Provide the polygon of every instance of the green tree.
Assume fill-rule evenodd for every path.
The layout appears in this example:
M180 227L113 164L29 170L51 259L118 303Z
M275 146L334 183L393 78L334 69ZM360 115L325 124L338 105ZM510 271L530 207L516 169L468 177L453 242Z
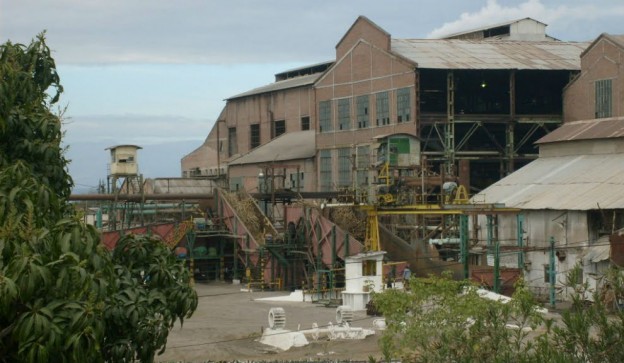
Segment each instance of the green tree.
M118 362L139 360L150 363L158 349L164 349L168 332L176 320L190 316L197 306L197 295L189 286L190 274L159 241L143 236L126 236L120 242L119 250L112 254L100 244L98 230L82 223L67 200L73 183L67 171L67 164L61 144L61 115L50 110L58 101L62 88L53 58L42 33L28 46L8 42L0 46L0 362Z
M518 284L514 301L507 303L485 299L480 296L476 287L465 281L453 281L448 274L442 277L416 278L410 280L410 291L388 290L373 297L375 305L387 319L387 328L381 339L381 347L386 359L399 358L403 361L426 362L506 362L531 361L531 342L528 338L529 328L534 328L540 323L541 318L535 309L535 302L522 284Z
M602 288L596 291L590 291L587 282L579 284L581 271L579 265L567 274L566 285L572 291L570 308L562 312L560 321L548 321L548 334L538 337L539 351L544 359L555 362L582 362L586 363L611 362L624 362L624 350L619 346L624 338L624 312L619 308L618 301L624 297L624 277L621 270L617 268L611 268L602 277ZM586 298L591 295L591 302Z
M389 290L373 296L374 304L386 317L388 327L381 339L381 346L386 359L398 357L407 362L546 362L577 363L624 362L624 351L618 347L624 336L624 313L617 304L624 296L624 276L620 269L612 268L603 277L602 290L589 292L588 283L578 284L580 271L579 266L567 274L565 285L570 292L571 307L560 314L547 317L537 313L537 303L523 283L518 284L511 301L505 304L500 302L483 299L469 282L451 280L449 276L410 280L410 291ZM586 299L590 294L593 298L591 303Z

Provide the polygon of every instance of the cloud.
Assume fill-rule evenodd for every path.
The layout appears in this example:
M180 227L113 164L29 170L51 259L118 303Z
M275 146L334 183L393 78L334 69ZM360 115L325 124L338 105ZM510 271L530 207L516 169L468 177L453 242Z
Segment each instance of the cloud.
M582 29L579 24L587 25L587 21L595 21L600 18L613 19L624 15L624 5L614 5L608 1L601 1L588 4L584 2L574 1L563 2L563 4L547 6L540 0L529 0L514 6L503 6L496 0L488 0L485 6L474 12L462 12L458 19L444 24L429 33L427 38L439 38L451 34L507 21L530 17L550 25L549 30L561 32L568 32L568 34L580 34L579 29L587 34L588 28ZM590 38L595 35L585 35L584 39ZM567 28L575 28L574 31ZM608 28L602 31L609 31Z
M328 15L322 18L310 16L314 12L303 12L295 2L270 0L259 2L235 1L161 0L139 1L115 0L102 1L86 0L21 0L3 2L0 14L0 34L14 41L27 42L40 31L47 29L49 45L55 50L57 62L66 64L105 63L161 63L190 64L264 63L279 59L283 62L324 60L333 54L333 45L341 31L345 30L348 23ZM308 39L304 44L300 39Z
M206 119L194 119L178 116L166 116L138 115L124 114L126 115L93 115L73 116L62 125L66 134L63 142L70 146L77 143L104 143L110 146L121 144L135 144L141 146L177 142L189 142L189 152L202 143L215 121Z

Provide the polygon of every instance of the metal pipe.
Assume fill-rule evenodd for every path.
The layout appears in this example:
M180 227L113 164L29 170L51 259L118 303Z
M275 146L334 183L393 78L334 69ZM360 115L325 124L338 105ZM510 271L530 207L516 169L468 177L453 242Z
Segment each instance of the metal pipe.
M91 200L100 201L128 201L139 202L143 200L209 200L214 199L214 195L205 193L183 193L181 194L144 194L146 195L137 194L73 194L69 196L69 201L93 201Z

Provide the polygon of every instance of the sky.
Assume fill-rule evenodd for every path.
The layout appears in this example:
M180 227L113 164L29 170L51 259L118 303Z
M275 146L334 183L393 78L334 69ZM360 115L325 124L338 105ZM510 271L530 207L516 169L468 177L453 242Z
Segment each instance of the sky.
M44 0L0 0L0 42L27 43L45 29L48 46L53 50L64 91L60 104L66 108L63 130L68 159L72 160L69 169L76 185L74 192L84 193L93 191L101 180L106 181L108 156L104 148L120 144L135 144L143 147L139 154L139 167L144 177L180 177L180 159L201 145L229 97L274 81L274 74L292 68L335 59L335 45L360 14L366 16L396 38L433 38L487 25L528 17L547 23L547 34L564 41L591 41L602 33L623 34L624 0L328 0Z

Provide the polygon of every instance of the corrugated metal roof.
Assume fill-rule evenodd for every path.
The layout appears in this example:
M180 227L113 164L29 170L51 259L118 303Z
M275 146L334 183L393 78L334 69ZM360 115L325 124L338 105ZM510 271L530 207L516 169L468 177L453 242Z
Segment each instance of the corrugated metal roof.
M616 209L624 209L624 154L597 154L593 155L573 155L557 157L541 157L499 181L472 198L487 203L503 203L508 207L537 210L542 209L567 210Z
M282 135L238 158L228 163L230 165L238 165L279 161L303 159L314 157L316 155L315 142L315 130L309 130L307 131L291 132Z
M486 30L489 29L496 28L520 22L524 20L531 20L541 24L548 25L544 23L529 17L524 17L526 18L522 18L508 21L489 25L471 29L446 35L440 38L450 38L468 34Z
M285 75L289 73L292 73L300 71L305 70L311 69L319 67L327 67L331 66L334 62L333 60L331 61L327 61L299 67L290 69L277 73L276 76Z
M296 77L285 80L276 82L260 87L251 90L243 93L238 94L228 98L227 100L229 100L264 93L272 92L286 89L299 87L313 84L323 73L317 73L315 74Z
M214 185L213 181L205 179L185 178L158 178L152 179L153 191L154 194L211 194L213 191Z
M624 137L624 117L618 117L614 118L608 118L569 122L565 123L555 130L538 140L536 143L541 144L555 142L592 139L613 138L619 138Z
M417 63L419 68L445 69L507 69L530 70L580 70L580 55L589 43L564 42L554 41L509 41L442 39L392 39L392 51L404 57Z

